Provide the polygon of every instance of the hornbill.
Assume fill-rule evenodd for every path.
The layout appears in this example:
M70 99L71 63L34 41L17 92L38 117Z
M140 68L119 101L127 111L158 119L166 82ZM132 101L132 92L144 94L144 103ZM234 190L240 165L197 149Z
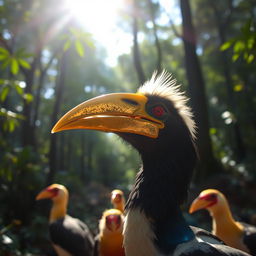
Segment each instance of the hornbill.
M64 115L53 127L52 133L72 129L91 129L115 133L129 143L139 152L142 162L142 167L136 177L135 183L126 204L126 214L124 228L124 244L126 256L182 255L248 255L245 253L224 245L218 239L208 235L206 231L194 230L188 226L180 210L180 204L185 200L192 173L196 163L197 157L195 145L195 126L190 109L187 105L187 98L180 90L172 76L165 71L158 75L154 73L151 79L144 84L136 93L114 93L97 97L84 102L74 108ZM212 243L204 241L204 237L210 237Z
M93 256L94 239L87 225L78 219L67 215L67 210L68 198L69 194L67 189L63 185L57 184L52 184L43 190L37 195L36 200L47 199L51 199L53 203L50 213L49 222L49 231L51 240L54 248L58 255L59 256Z
M249 253L256 256L256 227L245 223L235 221L233 217L227 200L223 193L215 189L208 189L201 192L197 198L193 201L188 212L192 213L198 210L202 209L206 209L209 211L212 218L212 233L217 236L222 240L228 245L239 249Z
M94 256L125 256L125 254L123 244L123 233L122 235L123 230L124 216L122 212L120 210L116 209L111 209L104 211L99 223L99 233L96 238L95 241L95 249Z
M124 212L125 200L124 195L122 191L118 189L116 189L111 192L111 202L114 208L119 210L123 213Z

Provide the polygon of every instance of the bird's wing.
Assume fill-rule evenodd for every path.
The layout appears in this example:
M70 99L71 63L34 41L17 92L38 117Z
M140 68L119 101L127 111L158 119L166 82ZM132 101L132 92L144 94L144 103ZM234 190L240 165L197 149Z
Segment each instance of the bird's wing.
M252 225L250 225L246 223L242 223L240 222L244 227L245 228L244 231L245 231L244 234L243 241L246 246L249 250L252 255L256 255L256 227Z
M87 227L87 232L81 228L79 223L76 219L69 216L65 216L65 218L56 221L50 224L49 228L50 232L50 236L53 243L59 246L70 253L75 256L91 256L93 252L93 243L91 240L91 235L89 230Z
M85 234L87 234L86 236L91 244L94 244L94 240L93 235L86 224L80 220L75 218L73 218L77 223L82 230L83 230Z
M225 245L220 243L216 240L216 243L211 243L203 241L198 241L198 238L196 238L191 241L179 245L174 252L173 256L249 256L249 254L231 247Z
M184 245L182 244L178 246L173 255L174 256L224 256L248 256L250 255L244 252L228 246L219 244L210 244L205 242L201 242L195 241L193 242L188 242L188 245Z
M231 247L227 246L218 238L209 232L205 230L195 227L191 227L195 235L195 239L194 239L190 241L179 245L176 249L174 253L174 256L193 256L191 255L200 256L206 256L204 255L211 256L246 256L250 255L246 253Z
M94 249L93 256L99 256L99 233L94 239Z
M202 239L203 241L215 244L217 243L218 244L226 244L223 241L216 236L214 235L210 232L200 228L192 226L190 226L190 227L194 233L196 237Z

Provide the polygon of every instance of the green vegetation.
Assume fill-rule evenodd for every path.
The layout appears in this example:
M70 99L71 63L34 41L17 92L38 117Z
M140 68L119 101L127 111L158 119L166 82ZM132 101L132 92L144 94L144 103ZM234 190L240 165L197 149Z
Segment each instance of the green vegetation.
M69 131L51 135L51 129L61 115L74 106L92 97L111 92L135 92L142 81L150 77L153 71L163 68L173 73L190 96L203 141L209 140L207 151L199 144L200 152L208 151L202 158L203 165L198 167L193 183L190 199L205 186L212 186L224 191L231 200L239 192L240 200L234 198L236 214L248 217L255 211L255 196L250 195L250 200L242 200L251 193L256 193L252 185L256 179L256 142L256 91L255 87L256 75L256 43L255 4L253 0L215 0L201 0L191 1L191 10L196 39L190 38L199 61L197 71L191 59L187 63L185 57L189 53L183 49L187 39L182 29L187 13L181 3L186 1L169 1L175 6L172 14L162 5L162 1L144 0L125 2L120 13L117 26L134 40L129 53L123 53L119 56L115 65L108 65L106 48L73 16L66 16L68 11L63 8L66 0L0 0L0 165L0 255L47 255L50 251L47 224L50 203L35 202L35 196L45 186L52 183L62 183L70 189L71 199L69 213L85 221L96 233L99 218L103 210L110 206L109 193L114 188L123 189L128 197L129 190L139 166L139 156L115 135L99 133L94 131ZM187 71L195 72L202 70L202 86L195 87ZM198 100L194 97L200 93L201 88L205 89L205 96ZM180 7L184 14L183 19L178 19L173 13L179 13ZM204 102L207 108L202 119L199 113L204 107ZM105 21L101 19L103 29Z

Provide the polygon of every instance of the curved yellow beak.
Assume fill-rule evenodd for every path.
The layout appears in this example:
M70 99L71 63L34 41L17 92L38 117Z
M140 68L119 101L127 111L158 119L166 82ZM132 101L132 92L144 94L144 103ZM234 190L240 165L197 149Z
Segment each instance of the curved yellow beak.
M108 132L122 132L139 134L153 138L157 138L160 129L164 127L164 123L159 120L152 117L146 111L146 104L148 100L146 96L140 94L122 93L114 93L97 97L84 102L74 108L67 113L56 123L51 132L54 133L64 130L77 129L87 129L98 130Z
M45 189L43 190L36 196L36 200L47 199L52 197L52 193L49 191Z
M199 197L195 199L192 203L190 207L189 212L191 214L195 212L196 211L207 208L209 204L209 201L203 199Z

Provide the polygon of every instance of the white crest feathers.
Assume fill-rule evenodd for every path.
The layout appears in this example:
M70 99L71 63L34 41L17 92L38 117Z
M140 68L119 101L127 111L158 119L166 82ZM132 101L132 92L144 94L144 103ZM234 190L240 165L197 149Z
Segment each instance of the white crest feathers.
M163 70L161 74L157 75L156 70L153 74L150 80L145 82L138 90L138 93L154 95L160 96L165 98L171 101L174 105L180 115L183 119L188 128L193 139L195 139L196 135L196 127L195 123L193 119L193 114L191 108L187 104L189 99L185 95L180 89L180 85L176 85L176 79L173 78L172 75L165 70Z

